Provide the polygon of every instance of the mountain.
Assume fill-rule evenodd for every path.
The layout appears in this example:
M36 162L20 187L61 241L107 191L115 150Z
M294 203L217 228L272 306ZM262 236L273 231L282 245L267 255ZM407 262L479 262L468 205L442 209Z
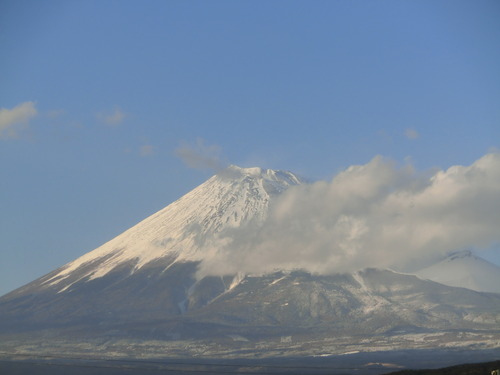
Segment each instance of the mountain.
M165 313L177 315L183 310L187 293L196 281L196 271L199 262L211 256L205 245L226 230L244 225L258 225L265 219L270 202L284 190L302 182L300 178L289 172L257 168L242 168L230 166L179 199L98 248L52 272L0 298L0 307L3 301L8 301L11 316L21 316L30 322L46 322L46 317L57 318L59 322L94 317L99 318L109 316L110 311L117 315L125 314L130 317L163 317ZM218 292L221 287L217 286L214 293ZM41 311L40 305L46 306Z
M500 267L493 264L475 255L470 251L460 251L451 254L437 263L416 272L419 277L441 283L445 285L466 288L473 290L485 292L500 293Z
M282 192L304 181L290 172L231 166L176 201L105 244L62 267L0 298L0 353L49 354L56 353L77 356L107 355L114 357L184 357L237 358L327 356L363 351L450 348L485 352L500 347L500 295L444 285L412 275L379 269L368 269L342 274L319 275L300 270L277 270L269 274L250 275L235 273L219 276L202 276L197 273L201 262L213 258L212 240L244 225L257 230L264 222L271 204Z
M206 252L205 243L224 230L253 222L257 224L265 219L270 201L277 195L289 187L301 183L301 179L292 173L283 171L264 170L260 168L241 168L232 165L175 202L93 251L88 253L65 266L43 283L51 286L56 285L63 291L79 280L92 280L103 276L114 270L125 267L131 268L131 274L149 265L163 263L168 267L176 262L199 261L211 255Z

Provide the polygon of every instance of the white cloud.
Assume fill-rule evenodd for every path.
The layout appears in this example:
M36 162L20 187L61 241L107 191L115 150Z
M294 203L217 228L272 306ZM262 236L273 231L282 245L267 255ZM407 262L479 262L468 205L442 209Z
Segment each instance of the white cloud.
M405 131L405 136L409 139L413 140L418 139L420 135L419 134L415 129L411 128L407 128Z
M204 139L198 138L195 144L193 145L185 143L181 144L175 151L176 156L180 158L188 167L198 169L209 169L218 172L225 168L228 165L222 161L221 154L221 148L216 145L206 145Z
M320 182L294 187L285 192L272 208L269 217L261 228L249 228L235 229L222 234L220 240L213 244L217 256L202 263L199 274L223 274L241 271L249 273L267 272L280 268L296 269L301 268L320 273L346 272L368 267L385 267L408 270L422 266L451 251L464 248L485 249L500 241L500 152L486 155L469 166L456 166L427 175L417 172L409 165L399 168L393 162L377 157L365 165L353 166L337 175L329 182Z
M97 114L97 118L106 124L115 126L121 124L123 121L127 116L127 114L123 112L120 108L116 107L112 112L101 112Z
M38 114L34 102L24 102L11 109L1 108L0 111L0 138L16 138L21 130L27 125L30 120Z

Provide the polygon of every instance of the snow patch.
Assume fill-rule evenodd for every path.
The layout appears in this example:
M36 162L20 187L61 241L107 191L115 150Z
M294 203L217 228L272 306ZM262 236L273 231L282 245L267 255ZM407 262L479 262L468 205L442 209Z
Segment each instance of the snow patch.
M237 286L245 279L246 275L243 273L240 272L236 274L231 283L228 289L228 291L232 290L233 289Z
M274 285L281 281L285 279L288 275L286 275L273 281L268 285L270 286Z
M250 341L246 338L240 335L234 334L228 334L227 336L231 338L233 341L238 342L248 342Z

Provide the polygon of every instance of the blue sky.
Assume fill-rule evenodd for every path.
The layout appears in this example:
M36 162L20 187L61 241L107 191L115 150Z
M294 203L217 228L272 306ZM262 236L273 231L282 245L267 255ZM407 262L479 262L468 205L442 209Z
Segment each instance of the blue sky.
M10 291L90 251L197 186L214 172L209 169L189 168L175 151L182 147L225 163L291 170L312 179L328 179L352 164L365 164L378 154L402 164L410 162L420 171L469 164L500 147L500 2L494 1L196 1L52 1L3 0L0 4L0 227L0 294ZM500 264L498 248L482 254Z

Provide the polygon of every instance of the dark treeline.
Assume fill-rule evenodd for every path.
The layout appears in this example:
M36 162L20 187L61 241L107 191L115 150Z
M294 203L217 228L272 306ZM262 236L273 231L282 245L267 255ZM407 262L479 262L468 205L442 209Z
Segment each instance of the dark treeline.
M483 363L465 364L448 367L437 369L407 370L399 371L389 374L392 375L490 375L493 370L500 369L500 360L496 361Z
M1 360L0 365L0 374L5 375L69 375L154 375L177 374L183 375L190 374L239 374L243 373L250 374L277 374L333 374L337 375L344 374L361 374L365 372L357 369L327 367L299 367L261 366L205 365L198 364L178 366L142 363L133 365L127 364L99 362L100 363L66 363L11 361ZM395 372L383 371L366 372L372 375L384 373L388 375L490 375L492 371L500 368L500 361L496 361L483 363L465 364L436 369L403 370Z

